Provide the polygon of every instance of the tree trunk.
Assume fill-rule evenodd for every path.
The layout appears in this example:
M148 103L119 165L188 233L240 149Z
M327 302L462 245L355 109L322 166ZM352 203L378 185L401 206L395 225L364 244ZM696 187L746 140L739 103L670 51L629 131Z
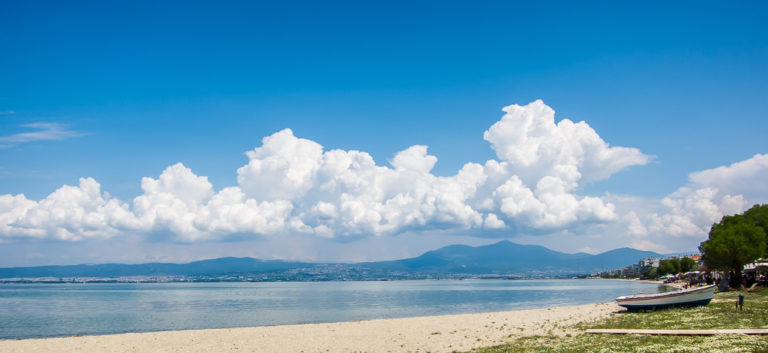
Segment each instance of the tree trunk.
M742 274L742 270L743 266L739 267L740 266L736 266L734 269L733 273L733 277L731 280L731 287L736 289L740 288L741 284L743 283Z

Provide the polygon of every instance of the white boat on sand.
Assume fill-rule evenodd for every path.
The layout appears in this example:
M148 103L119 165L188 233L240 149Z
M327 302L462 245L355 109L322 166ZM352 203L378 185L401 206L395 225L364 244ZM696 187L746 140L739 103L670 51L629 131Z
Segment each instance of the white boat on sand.
M708 304L713 297L715 290L715 284L701 287L663 293L642 295L627 296L623 296L616 298L617 304L630 310L656 309L677 306L703 306Z

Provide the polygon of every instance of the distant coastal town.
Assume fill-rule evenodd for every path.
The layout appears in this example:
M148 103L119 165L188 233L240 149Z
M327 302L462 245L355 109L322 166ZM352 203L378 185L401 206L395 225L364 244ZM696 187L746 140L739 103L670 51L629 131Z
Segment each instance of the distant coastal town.
M655 258L650 257L642 259L635 263L621 268L606 270L593 274L594 277L607 278L630 278L653 279L666 278L666 276L673 274L695 271L704 267L701 254L696 253L685 255L677 255Z
M686 281L692 284L703 282L711 283L726 277L721 271L709 271L704 263L702 254L695 253L693 254L677 255L655 258L644 258L633 264L620 268L603 271L592 274L592 278L613 278L651 280L665 280L665 282ZM744 286L751 286L755 284L768 285L768 258L763 258L744 266L742 272Z

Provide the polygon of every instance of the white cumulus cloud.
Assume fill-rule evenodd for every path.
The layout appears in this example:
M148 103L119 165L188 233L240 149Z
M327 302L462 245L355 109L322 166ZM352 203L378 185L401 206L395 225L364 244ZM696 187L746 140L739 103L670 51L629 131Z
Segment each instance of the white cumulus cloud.
M262 200L293 199L299 197L313 186L316 173L322 163L323 147L316 142L295 137L290 129L285 129L262 140L263 145L245 153L249 159L249 164L238 169L238 182L247 196Z
M630 235L654 235L661 238L668 236L677 237L687 237L700 241L706 239L712 224L719 221L723 216L741 213L755 203L764 202L768 197L768 189L763 181L768 180L768 155L758 154L751 158L728 165L696 172L689 174L689 184L680 188L660 200L656 206L649 206L650 209L643 218L633 212L624 217Z
M768 154L757 154L751 158L734 163L728 166L722 166L715 168L693 173L688 177L695 185L707 187L715 187L722 193L735 195L740 194L752 199L768 199L768 182L766 182L768 175Z
M104 193L101 193L100 184L91 178L81 178L78 186L65 185L38 202L26 199L23 195L0 195L0 231L4 236L15 237L50 238L62 240L79 240L92 237L107 238L118 234L123 230L136 227L133 215L126 205Z
M607 178L618 171L634 165L644 165L652 159L635 148L611 147L584 121L576 123L566 118L555 124L555 111L539 99L525 106L511 105L504 108L505 115L485 132L484 137L490 143L500 160L507 162L512 172L518 175L527 183L533 183L547 176L560 179L571 187L588 182Z
M29 237L74 240L96 237L110 237L127 232L145 234L185 242L239 236L275 236L298 233L323 237L376 236L412 231L438 229L457 231L496 232L513 229L549 229L579 224L610 222L618 219L614 205L603 198L579 195L576 189L586 183L605 178L629 166L646 164L652 158L633 148L608 146L585 122L575 123L567 119L555 123L553 110L539 100L524 106L514 105L503 108L505 115L483 135L499 157L481 164L467 163L451 177L437 176L431 172L438 160L424 145L414 145L394 154L389 166L377 165L368 153L354 150L327 150L317 142L295 136L289 128L264 138L261 145L246 153L249 162L237 170L237 185L216 190L205 176L200 176L180 163L168 167L157 178L145 177L141 182L143 193L129 202L123 202L101 192L99 184L91 178L82 179L79 187L64 186L41 201L28 200L22 195L0 195L0 235L7 237Z
M646 164L653 158L634 148L611 147L585 122L575 123L567 118L556 123L554 110L538 100L524 106L512 105L504 108L505 115L485 132L484 137L495 151L499 159L488 161L484 166L490 182L481 189L487 193L487 197L480 200L478 209L494 209L494 205L513 223L528 228L555 228L581 222L603 222L615 220L617 216L613 205L600 198L579 196L576 192L577 188L587 183L606 178L627 167Z

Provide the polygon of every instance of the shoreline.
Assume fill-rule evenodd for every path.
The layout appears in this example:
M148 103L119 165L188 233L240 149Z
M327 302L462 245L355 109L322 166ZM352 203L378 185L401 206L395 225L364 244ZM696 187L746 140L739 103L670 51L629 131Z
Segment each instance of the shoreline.
M661 280L644 280L636 279L614 278L596 278L602 280L613 280L622 281L635 282L662 285L677 289L683 289L686 284L687 283L679 281L666 283Z
M55 352L66 351L91 352L217 352L225 351L254 352L307 352L311 351L348 352L405 352L424 351L439 352L468 351L475 348L492 346L511 342L521 337L539 335L552 335L561 336L578 333L572 327L579 323L597 320L622 309L613 302L592 304L473 314L461 314L329 323L213 329L171 331L84 336L0 340L0 352Z

